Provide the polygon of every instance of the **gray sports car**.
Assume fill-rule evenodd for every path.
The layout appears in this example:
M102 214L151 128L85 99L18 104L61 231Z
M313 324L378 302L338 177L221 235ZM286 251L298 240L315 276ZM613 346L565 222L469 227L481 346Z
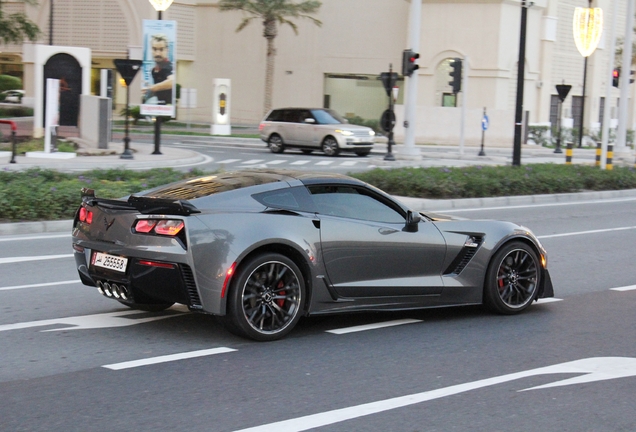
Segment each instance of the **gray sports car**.
M83 190L82 203L75 216L72 239L75 259L81 280L104 295L130 307L145 310L162 310L180 302L193 311L217 315L229 330L239 335L261 341L275 340L289 333L302 316L345 312L410 309L458 305L484 304L496 313L513 314L523 311L536 299L553 296L553 288L547 268L547 254L538 240L527 228L510 222L457 220L414 212L376 187L343 175L280 170L244 170L181 181L118 200L97 198L93 190Z

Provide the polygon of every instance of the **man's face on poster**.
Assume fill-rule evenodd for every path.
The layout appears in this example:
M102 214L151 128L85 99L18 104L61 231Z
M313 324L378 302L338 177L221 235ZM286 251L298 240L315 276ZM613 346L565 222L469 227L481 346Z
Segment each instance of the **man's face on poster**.
M152 49L153 57L156 63L160 63L167 60L168 54L168 49L166 41L153 39L152 44Z

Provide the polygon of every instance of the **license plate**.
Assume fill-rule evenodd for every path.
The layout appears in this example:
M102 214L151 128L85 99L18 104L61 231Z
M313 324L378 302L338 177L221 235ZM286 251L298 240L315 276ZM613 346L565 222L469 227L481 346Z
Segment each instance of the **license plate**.
M123 273L125 273L128 259L100 252L94 252L92 257L91 264L94 266L112 270Z

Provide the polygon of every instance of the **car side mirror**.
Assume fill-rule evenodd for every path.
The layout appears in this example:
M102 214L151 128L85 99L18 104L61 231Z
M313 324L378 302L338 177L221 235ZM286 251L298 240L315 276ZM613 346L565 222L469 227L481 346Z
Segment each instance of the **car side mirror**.
M307 118L303 121L306 123L313 124L315 123L315 119L311 118Z
M406 222L405 226L404 231L409 232L417 232L419 223L421 221L421 217L419 213L411 210L410 209L407 213Z

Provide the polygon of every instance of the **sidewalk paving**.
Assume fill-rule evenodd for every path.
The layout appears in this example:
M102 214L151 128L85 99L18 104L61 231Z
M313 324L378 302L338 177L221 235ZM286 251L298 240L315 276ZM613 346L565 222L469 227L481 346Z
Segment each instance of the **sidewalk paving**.
M11 152L0 152L0 169L14 171L37 167L67 171L80 171L101 168L112 168L125 167L131 169L147 169L157 167L182 167L193 166L206 162L209 158L195 151L167 145L161 147L161 155L153 155L154 148L152 144L136 142L134 134L129 146L134 152L133 160L119 158L125 149L122 142L110 142L107 151L94 148L80 147L76 157L65 159L56 158L54 154L47 157L29 157L18 154L15 158L15 163L10 163ZM499 147L485 148L485 156L478 156L481 147L467 146L461 152L459 146L437 145L417 145L421 158L415 159L405 156L405 146L399 143L391 147L396 161L388 161L384 159L388 149L386 143L376 143L374 150L365 160L370 165L386 168L393 167L435 167L450 166L459 167L475 165L510 165L512 161L512 146L508 148ZM212 146L252 148L264 148L265 144L260 139L210 136L178 136L185 142L208 143ZM532 163L565 163L565 152L558 154L552 149L531 145L522 145L521 160L522 165ZM594 164L596 150L589 148L575 148L573 152L573 163ZM614 165L634 166L634 157L630 152L622 155L614 154Z

